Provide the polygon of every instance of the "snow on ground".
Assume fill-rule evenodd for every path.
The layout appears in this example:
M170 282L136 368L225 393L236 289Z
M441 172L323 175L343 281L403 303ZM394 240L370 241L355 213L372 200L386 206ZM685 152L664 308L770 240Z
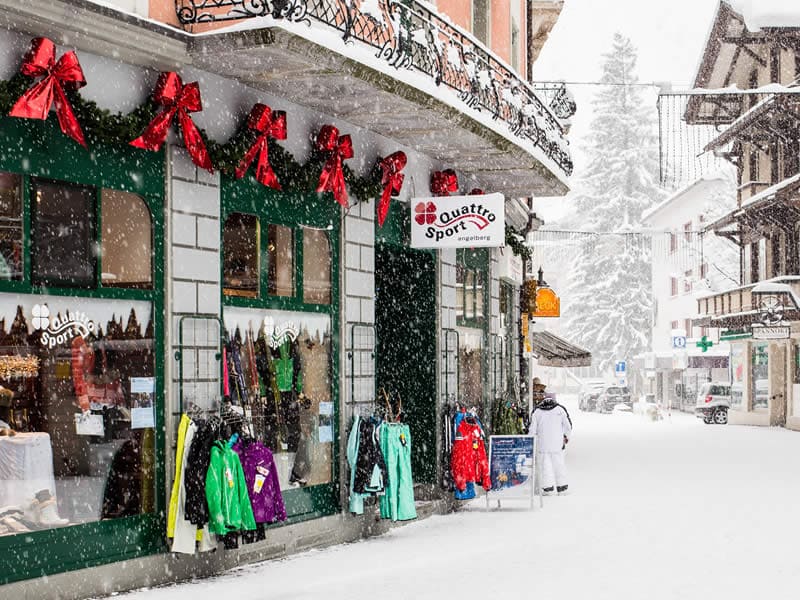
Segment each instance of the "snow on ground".
M459 513L435 517L394 530L385 536L241 568L217 578L133 593L125 600L163 600L231 597L240 600L323 598L327 600L363 599L538 598L616 600L796 598L800 582L797 547L800 536L800 433L774 428L706 425L689 415L677 413L657 423L630 413L603 415L578 412L574 402L567 402L576 429L567 454L571 495L545 498L545 509L485 511L483 499L471 502Z

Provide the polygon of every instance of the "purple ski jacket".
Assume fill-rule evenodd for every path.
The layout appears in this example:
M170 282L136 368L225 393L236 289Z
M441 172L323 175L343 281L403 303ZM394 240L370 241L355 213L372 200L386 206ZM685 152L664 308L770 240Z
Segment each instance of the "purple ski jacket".
M269 523L286 520L286 511L280 488L277 471L272 453L265 445L258 441L250 441L244 442L240 440L233 446L233 450L239 455L243 470L256 523Z

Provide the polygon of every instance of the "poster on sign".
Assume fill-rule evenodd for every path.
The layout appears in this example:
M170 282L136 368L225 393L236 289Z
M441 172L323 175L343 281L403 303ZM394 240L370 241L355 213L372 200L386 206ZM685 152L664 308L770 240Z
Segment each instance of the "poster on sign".
M532 509L534 502L534 496L537 490L536 480L537 472L535 465L535 437L531 435L494 435L489 437L489 471L491 483L491 490L487 492L486 497L487 509L491 499L496 499L498 509L501 504L501 500L512 499L525 499L529 501Z
M455 196L424 198L413 198L410 203L411 217L411 246L415 248L451 248L504 247L505 241L504 196L499 193L481 195Z

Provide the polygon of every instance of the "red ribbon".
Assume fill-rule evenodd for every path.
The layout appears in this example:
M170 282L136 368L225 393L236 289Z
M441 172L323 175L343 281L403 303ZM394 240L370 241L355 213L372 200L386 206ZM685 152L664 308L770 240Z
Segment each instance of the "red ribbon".
M194 163L204 169L213 172L210 156L197 128L188 113L202 111L202 106L198 82L183 85L180 75L174 72L163 72L159 77L153 97L154 101L165 108L149 124L141 136L130 142L130 145L147 150L158 151L165 141L174 117L177 113L185 145Z
M329 191L333 193L335 198L344 208L348 208L348 198L342 164L342 160L354 157L351 136L347 135L340 136L337 128L331 125L326 125L321 128L316 141L316 149L330 154L323 168L316 192L322 192Z
M451 192L456 192L458 189L458 182L456 174L451 168L443 171L434 171L431 176L431 180L430 189L435 196L449 196Z
M46 120L51 108L54 103L61 131L86 148L83 132L64 92L65 87L77 90L87 84L77 57L74 51L65 52L59 60L55 62L55 44L48 38L39 37L32 40L31 47L24 57L21 69L22 74L32 77L44 77L40 81L32 86L19 98L10 111L9 116Z
M407 158L404 152L397 151L379 161L379 165L383 172L381 182L384 187L377 209L378 224L382 227L388 213L391 197L398 195L401 190L404 179L404 174L400 173L407 163Z
M248 119L248 128L259 133L257 139L246 153L235 170L236 178L242 178L258 153L258 159L256 170L256 179L262 184L277 190L282 189L276 175L269 162L268 153L268 138L285 140L287 136L287 128L286 113L282 111L272 111L269 106L260 103L254 105Z

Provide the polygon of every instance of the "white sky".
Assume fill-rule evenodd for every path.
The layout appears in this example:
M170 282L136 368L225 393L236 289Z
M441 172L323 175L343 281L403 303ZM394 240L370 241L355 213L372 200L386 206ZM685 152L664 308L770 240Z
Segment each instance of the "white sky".
M700 56L718 6L718 0L670 0L666 3L652 0L565 0L563 11L533 68L535 81L562 80L578 82L597 81L600 75L603 55L610 50L614 33L618 32L630 38L639 54L637 71L640 82L671 82L675 88L691 87ZM591 118L591 98L598 90L597 86L571 85L570 89L576 98L578 108L569 137L577 170L581 168L582 160L579 149ZM563 199L539 200L535 205L537 213L547 221L552 221L569 208ZM654 90L652 97L654 114L656 110ZM797 0L782 0L790 4Z

